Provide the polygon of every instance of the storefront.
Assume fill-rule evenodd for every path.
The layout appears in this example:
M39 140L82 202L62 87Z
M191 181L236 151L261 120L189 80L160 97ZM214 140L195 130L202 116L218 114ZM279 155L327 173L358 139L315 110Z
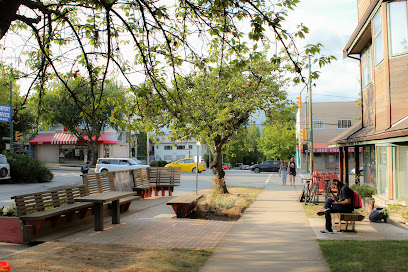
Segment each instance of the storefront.
M67 162L76 162L90 160L91 153L87 145L76 138L76 136L68 133L54 133L52 134L45 134L39 135L29 142L30 146L32 146L34 157L39 160L46 162L58 162L62 163ZM98 139L97 144L97 157L108 157L115 153L123 153L120 151L126 151L115 137L110 134L101 134ZM88 140L87 135L83 139ZM126 156L129 154L124 154L122 155Z

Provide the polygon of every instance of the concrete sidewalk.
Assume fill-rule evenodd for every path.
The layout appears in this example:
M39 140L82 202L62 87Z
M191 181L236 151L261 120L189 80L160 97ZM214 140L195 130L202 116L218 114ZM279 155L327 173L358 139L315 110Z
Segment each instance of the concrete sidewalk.
M322 256L317 240L301 205L297 200L298 194L293 186L282 186L278 176L269 181L264 190L258 198L216 248L214 254L200 271L202 272L219 271L295 271L310 272L330 271Z

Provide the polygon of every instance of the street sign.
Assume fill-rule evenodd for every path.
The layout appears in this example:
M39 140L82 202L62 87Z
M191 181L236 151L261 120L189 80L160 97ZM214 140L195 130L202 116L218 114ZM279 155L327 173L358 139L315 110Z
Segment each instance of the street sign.
M2 139L3 140L10 140L10 137L3 136Z
M11 119L11 107L9 106L4 105L0 105L0 122L6 122L10 123Z

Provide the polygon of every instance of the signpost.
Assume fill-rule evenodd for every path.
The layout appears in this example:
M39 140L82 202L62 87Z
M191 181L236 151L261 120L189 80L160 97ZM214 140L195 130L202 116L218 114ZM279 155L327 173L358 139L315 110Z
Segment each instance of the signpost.
M0 122L5 122L10 123L11 121L11 107L9 106L4 105L0 105Z

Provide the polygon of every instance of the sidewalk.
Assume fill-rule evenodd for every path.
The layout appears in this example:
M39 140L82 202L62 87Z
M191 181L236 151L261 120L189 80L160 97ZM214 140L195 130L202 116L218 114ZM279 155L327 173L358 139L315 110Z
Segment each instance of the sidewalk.
M297 200L298 196L293 186L281 186L279 177L275 177L266 185L265 189L228 234L216 248L214 254L200 271L202 272L219 271L296 271L309 272L330 271L323 258L315 236L301 205Z

